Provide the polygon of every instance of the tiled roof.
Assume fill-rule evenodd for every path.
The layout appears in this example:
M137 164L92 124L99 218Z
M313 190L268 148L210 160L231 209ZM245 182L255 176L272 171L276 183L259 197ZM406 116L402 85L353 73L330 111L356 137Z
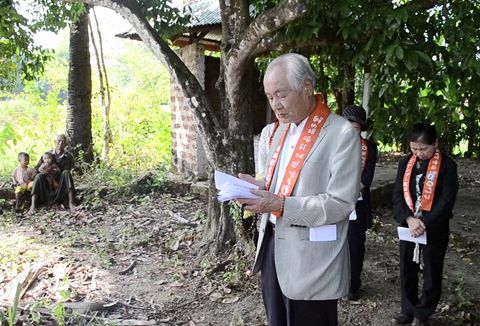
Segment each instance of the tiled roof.
M190 27L221 24L221 18L219 4L219 0L201 0L185 6L186 12L191 14L192 18L190 23Z
M191 20L187 27L191 30L204 31L207 33L201 37L203 41L217 44L217 48L222 38L221 29L221 17L219 4L219 0L201 0L193 1L189 4L185 5L185 12L192 16ZM141 40L132 27L129 31L117 34L118 37L135 39L136 40ZM188 40L190 31L176 36L174 39L178 40L183 38ZM251 4L250 9L250 15L254 16L255 10Z
M191 14L192 18L189 27L195 27L221 24L221 18L219 0L199 0L185 6L185 11ZM251 16L255 16L255 9L253 5L250 5L249 10Z

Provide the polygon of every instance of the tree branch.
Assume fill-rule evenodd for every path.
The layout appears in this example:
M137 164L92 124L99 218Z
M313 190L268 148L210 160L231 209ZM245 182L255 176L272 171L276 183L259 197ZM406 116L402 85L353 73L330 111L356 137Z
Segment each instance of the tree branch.
M252 57L257 57L268 53L273 50L284 53L292 49L300 49L320 47L325 47L344 40L340 35L338 35L337 29L325 26L319 32L317 37L313 39L303 40L294 39L286 37L284 34L278 31L271 36L262 38L258 44L255 47L251 54ZM396 10L407 10L408 12L412 12L429 9L433 7L437 4L437 0L413 0L395 9ZM381 30L371 30L364 33L365 37L360 40L365 43L367 39L374 34L381 32Z
M303 15L307 12L307 6L306 1L292 0L284 0L273 8L261 14L251 22L251 23L244 32L240 42L238 45L238 58L244 59L242 61L247 60L252 57L252 54L260 42L279 30L280 29Z
M136 1L126 0L75 0L94 6L102 6L114 10L131 23L134 28L145 44L151 49L154 54L167 68L172 76L177 79L188 102L197 120L200 131L204 139L207 143L206 150L207 157L211 162L216 152L207 150L217 148L221 141L219 131L221 126L208 101L202 87L199 83L197 79L178 56L150 25L145 19Z
M260 43L255 48L251 55L252 57L256 57L267 54L271 51L275 50L281 53L285 53L292 49L317 48L322 48L335 43L340 40L340 39L335 31L330 29L324 28L318 37L311 39L298 40L286 37L284 33L278 32L268 38L262 39Z
M234 99L239 90L244 79L245 67L251 63L250 60L254 58L252 55L260 41L276 32L280 29L301 16L307 12L307 7L306 0L284 0L274 7L262 13L254 19L250 24L240 31L235 26L240 23L231 20L231 16L240 16L242 7L238 4L243 0L229 1L221 0L223 35L223 52L226 53L223 64L225 71L225 89L228 99ZM242 112L229 112L230 121L235 121ZM237 30L237 33L229 36L225 33L225 27L227 31ZM245 16L242 21L246 20Z

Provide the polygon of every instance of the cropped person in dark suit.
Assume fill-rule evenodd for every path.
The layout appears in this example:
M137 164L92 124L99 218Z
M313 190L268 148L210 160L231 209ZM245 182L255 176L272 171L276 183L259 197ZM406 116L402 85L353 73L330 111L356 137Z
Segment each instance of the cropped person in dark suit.
M428 319L434 312L441 296L443 264L449 238L449 223L459 187L456 162L438 150L438 142L435 127L426 123L420 123L414 125L409 137L411 153L402 159L399 163L396 181L394 186L393 203L395 219L400 226L408 227L412 237L417 237L426 232L427 244L425 245L400 240L401 312L394 317L395 322L399 324L407 324L413 321L412 326L428 325ZM423 257L423 287L419 298L418 292L419 288L420 253Z
M372 226L372 212L370 194L370 188L374 175L377 158L377 146L371 141L362 137L361 132L367 130L366 113L363 107L355 105L349 105L343 109L342 116L351 122L352 125L358 133L362 151L362 160L361 191L354 210L350 216L348 235L348 239L350 255L351 274L350 281L350 289L348 294L345 299L355 301L360 298L359 290L361 286L361 274L363 267L365 252L366 230Z

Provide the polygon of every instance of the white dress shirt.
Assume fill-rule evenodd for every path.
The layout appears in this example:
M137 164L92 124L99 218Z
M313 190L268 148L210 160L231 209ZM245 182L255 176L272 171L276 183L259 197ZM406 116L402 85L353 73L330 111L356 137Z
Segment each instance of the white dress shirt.
M300 124L291 123L282 149L280 155L280 162L277 163L278 174L277 175L277 180L274 192L276 194L278 194L286 171L286 168L293 154L295 148L305 126L308 118L307 116ZM276 219L277 217L270 213L269 221L274 224L276 223Z

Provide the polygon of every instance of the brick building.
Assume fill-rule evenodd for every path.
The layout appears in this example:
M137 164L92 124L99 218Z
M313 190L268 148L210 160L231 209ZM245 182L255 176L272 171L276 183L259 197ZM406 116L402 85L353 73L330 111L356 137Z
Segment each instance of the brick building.
M171 39L172 43L178 47L177 54L196 77L206 92L213 109L220 110L220 99L215 84L219 76L220 64L218 56L222 34L220 10L218 0L198 0L189 2L188 7L192 15L192 22L185 33L176 36ZM198 132L194 116L185 99L180 86L172 77L171 84L171 107L172 121L171 132L173 163L176 169L185 177L190 179L203 180L207 178L208 165L202 140ZM259 92L254 112L258 114L255 118L254 133L260 133L267 120L271 119L270 113L265 114L266 101L264 96L261 92L262 87L259 78L255 78L260 85L256 88ZM130 32L118 34L119 37L130 38L140 40L136 32Z

